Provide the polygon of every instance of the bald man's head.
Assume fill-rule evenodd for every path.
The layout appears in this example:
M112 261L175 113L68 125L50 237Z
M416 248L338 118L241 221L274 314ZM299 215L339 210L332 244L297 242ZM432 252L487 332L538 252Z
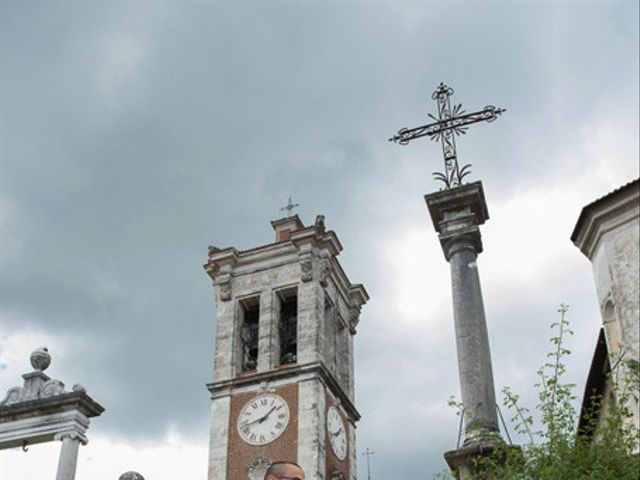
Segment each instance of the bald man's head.
M266 471L264 479L267 480L278 480L282 479L289 480L305 480L305 476L301 467L297 464L293 462L279 461L273 463Z

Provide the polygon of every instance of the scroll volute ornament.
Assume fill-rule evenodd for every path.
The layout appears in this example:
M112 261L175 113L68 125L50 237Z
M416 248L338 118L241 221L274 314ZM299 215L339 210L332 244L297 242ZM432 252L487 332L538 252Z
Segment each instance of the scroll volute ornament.
M219 296L221 301L228 301L232 298L231 279L231 275L227 273L226 274L222 274L217 277L216 282L217 287L219 292Z
M313 278L313 267L311 257L300 259L301 279L304 282L310 282Z
M351 333L354 334L356 333L356 328L360 320L360 308L356 307L351 307L349 310L349 328Z
M54 379L50 379L44 383L39 393L39 398L48 398L67 393L64 388L64 383L58 380Z
M319 280L322 286L325 287L327 286L327 280L330 274L331 268L330 260L327 258L323 258L320 262L320 267Z

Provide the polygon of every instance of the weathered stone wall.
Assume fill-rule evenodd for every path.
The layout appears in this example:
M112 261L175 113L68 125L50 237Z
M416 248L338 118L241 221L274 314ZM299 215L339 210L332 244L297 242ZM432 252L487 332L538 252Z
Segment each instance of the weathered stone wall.
M227 456L229 448L229 429L230 407L230 396L212 399L211 414L211 420L209 450L209 456L208 479L216 479L225 480L227 468Z
M575 244L592 263L597 295L601 313L607 348L610 358L610 365L620 365L613 373L618 382L628 375L637 375L637 371L628 367L628 362L635 362L637 368L640 357L640 187L637 179L587 206L582 211L571 238ZM640 409L637 401L630 405L634 418L630 420L637 425L640 421ZM619 394L626 388L623 380L619 385Z
M593 260L593 267L597 293L604 321L606 321L605 309L608 304L613 306L613 319L616 323L622 348L635 359L639 358L639 346L640 342L639 323L640 312L639 305L640 292L639 287L639 262L640 224L637 218L616 229L605 233L596 250ZM608 341L611 352L620 350Z
M307 479L319 480L324 479L325 459L326 452L322 447L325 443L326 432L325 421L325 414L326 408L325 404L324 387L318 379L314 378L300 382L299 387L298 452L298 462L305 472Z

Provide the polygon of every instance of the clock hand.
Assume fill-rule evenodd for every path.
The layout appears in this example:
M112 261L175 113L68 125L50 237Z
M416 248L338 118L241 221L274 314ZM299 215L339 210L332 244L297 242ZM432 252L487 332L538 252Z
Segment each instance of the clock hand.
M268 413L259 419L259 423L261 423L265 421L276 408L274 405L268 412L266 412Z
M251 421L246 421L239 426L242 428L251 425L255 423L263 423L268 417L276 408L274 405L265 415Z
M261 418L256 419L251 421L248 421L248 420L243 423L240 424L240 427L243 428L245 427L261 421Z

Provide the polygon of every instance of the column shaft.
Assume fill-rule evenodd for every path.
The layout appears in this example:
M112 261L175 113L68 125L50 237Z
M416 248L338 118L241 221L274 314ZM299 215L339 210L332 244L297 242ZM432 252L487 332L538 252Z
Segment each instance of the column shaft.
M489 343L478 270L476 262L477 256L472 246L468 248L462 248L453 253L450 258L454 317L458 362L462 399L466 411L464 412L466 441L471 441L478 433L489 431L498 431L495 396Z
M75 476L80 439L74 436L63 436L56 477L56 480L74 480Z

